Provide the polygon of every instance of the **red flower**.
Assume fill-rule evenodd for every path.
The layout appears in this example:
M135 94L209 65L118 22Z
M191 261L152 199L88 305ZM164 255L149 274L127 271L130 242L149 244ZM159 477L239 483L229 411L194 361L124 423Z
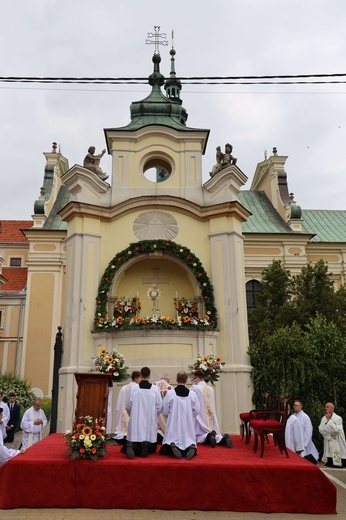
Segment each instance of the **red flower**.
M91 450L91 453L94 454L95 454L97 450L96 449L94 446Z
M100 304L103 302L100 300L98 300L97 303Z
M79 451L81 454L85 453L85 449L84 448L80 448Z
M135 248L136 251L140 250L140 248L141 247L137 246Z
M121 262L123 260L121 259L123 258L119 257L117 258L118 262Z

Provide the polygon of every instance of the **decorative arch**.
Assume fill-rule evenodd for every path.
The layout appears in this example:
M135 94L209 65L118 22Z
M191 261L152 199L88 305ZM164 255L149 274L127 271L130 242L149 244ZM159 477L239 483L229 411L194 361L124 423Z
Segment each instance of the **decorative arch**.
M189 322L184 324L184 328L190 328L206 330L212 330L217 328L217 311L215 307L213 287L205 270L200 260L186 247L172 241L159 239L161 240L145 240L130 244L127 248L117 253L108 265L101 279L96 300L95 326L95 330L106 330L111 333L120 328L118 324L111 320L112 317L107 315L107 310L108 296L116 273L121 268L130 260L141 255L146 255L150 253L161 252L165 255L171 256L183 263L191 272L196 280L202 296L206 313L205 316L193 324ZM181 324L173 321L161 323L159 328L181 328ZM137 323L130 327L125 327L123 323L121 328L136 328Z

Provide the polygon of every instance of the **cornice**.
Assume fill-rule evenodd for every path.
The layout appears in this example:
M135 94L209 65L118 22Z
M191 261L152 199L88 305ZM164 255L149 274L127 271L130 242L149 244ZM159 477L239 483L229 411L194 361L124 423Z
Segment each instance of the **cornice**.
M76 217L84 217L101 219L105 221L117 219L122 216L135 211L152 210L159 210L175 211L201 221L205 221L225 216L228 217L233 216L244 223L251 214L237 201L227 202L203 207L193 202L171 196L142 196L136 197L120 203L112 208L106 208L90 204L72 201L65 206L59 213L63 220L68 222Z

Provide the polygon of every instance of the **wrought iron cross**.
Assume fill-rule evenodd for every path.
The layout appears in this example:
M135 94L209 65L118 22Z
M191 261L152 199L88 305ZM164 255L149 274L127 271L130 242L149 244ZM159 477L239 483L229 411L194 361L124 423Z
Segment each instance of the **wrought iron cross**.
M145 44L147 45L154 44L155 46L154 54L160 54L159 47L160 45L167 46L168 46L168 42L167 38L166 33L160 33L160 26L154 26L154 33L147 33L147 39L145 40Z

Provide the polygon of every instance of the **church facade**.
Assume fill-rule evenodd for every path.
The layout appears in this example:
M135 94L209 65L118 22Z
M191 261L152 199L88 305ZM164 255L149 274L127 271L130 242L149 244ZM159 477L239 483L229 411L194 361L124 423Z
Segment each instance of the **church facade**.
M171 74L166 80L160 72L160 54L153 55L153 72L149 77L151 92L146 98L131 105L131 122L125 127L104 129L107 152L112 156L112 170L107 177L102 171L102 156L89 157L87 164L69 167L67 160L57 150L54 142L52 152L47 152L43 186L35 204L32 226L25 222L21 228L25 238L27 279L22 289L26 297L21 346L11 358L8 353L14 349L8 344L5 356L4 323L12 321L5 302L7 278L0 279L0 310L3 320L0 336L1 371L15 371L26 377L42 395L50 395L52 387L54 343L58 325L63 327L63 353L59 379L58 432L70 428L73 417L77 390L74 373L90 371L100 350L117 348L125 357L131 371L146 365L152 369L153 381L168 371L173 380L177 371L187 370L197 357L214 353L223 360L223 371L216 387L217 410L223 432L239 432L239 412L251 407L251 367L248 355L247 307L252 304L263 271L276 257L294 274L307 262L328 261L336 285L345 282L344 257L346 250L346 212L302 210L289 192L285 167L286 156L280 156L275 148L270 157L258 164L250 190L241 189L248 180L231 154L233 148L227 143L224 155L220 150L209 180L202 184L202 160L210 130L187 127L187 114L180 97L181 85L175 75L175 51L171 49ZM4 257L6 248L0 234L0 256ZM120 385L114 387L114 402Z

